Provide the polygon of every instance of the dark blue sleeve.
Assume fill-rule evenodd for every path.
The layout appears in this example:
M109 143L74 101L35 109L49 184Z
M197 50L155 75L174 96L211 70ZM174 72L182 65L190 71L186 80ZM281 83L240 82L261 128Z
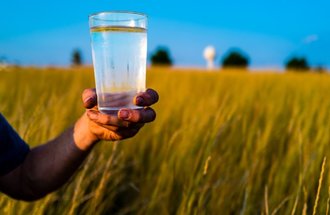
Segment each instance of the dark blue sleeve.
M19 166L24 160L29 151L29 147L19 136L15 131L9 124L4 117L0 114L0 176L4 175L8 173L12 170Z

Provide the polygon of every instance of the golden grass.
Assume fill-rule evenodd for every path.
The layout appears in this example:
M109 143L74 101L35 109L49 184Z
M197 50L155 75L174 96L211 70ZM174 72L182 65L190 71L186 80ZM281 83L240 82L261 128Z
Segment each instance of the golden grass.
M330 187L329 185L328 192L328 197L327 201L326 214L327 215L329 214L330 200Z
M330 77L326 74L290 74L232 72L211 72L161 68L151 68L148 73L148 86L156 89L160 95L160 102L154 107L158 113L156 122L145 126L135 138L121 142L113 149L113 143L103 142L97 146L76 176L63 188L41 200L33 203L26 203L12 200L3 195L0 196L0 214L158 214L313 214L326 214L328 206L330 172L326 171L329 161L322 162L324 157L329 157L330 129ZM95 85L91 68L55 69L16 68L9 71L0 73L0 110L30 145L34 146L53 138L70 125L84 111L81 105L80 96L83 89ZM321 163L324 169L320 174ZM319 181L322 177L322 187Z
M322 184L325 168L326 161L326 157L324 157L322 164L321 172L320 175L319 179L317 192L315 202L314 201L313 215L316 215L317 211L317 207L319 202L321 187L322 189Z

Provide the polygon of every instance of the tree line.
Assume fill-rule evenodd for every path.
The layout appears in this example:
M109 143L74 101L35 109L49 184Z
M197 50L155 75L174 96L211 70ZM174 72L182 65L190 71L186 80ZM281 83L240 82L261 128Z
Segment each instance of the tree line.
M223 68L235 68L248 69L250 63L250 59L248 55L242 51L238 49L232 49L221 59L219 64ZM309 64L307 59L304 57L293 56L295 57L292 57L284 63L286 70L291 71L305 72L307 71L326 72L326 68L319 66L312 68ZM150 58L151 64L154 66L169 66L173 65L173 60L171 56L168 48L162 46L157 48L151 55ZM75 48L71 54L71 66L78 66L83 65L83 60L81 51ZM5 65L7 62L6 58L0 56L0 65Z
M232 49L225 55L223 59L220 60L220 65L224 68L236 68L247 69L250 63L250 59L247 54L237 49ZM305 57L299 57L295 56L287 60L284 65L286 70L293 71L299 71L301 72L313 70L319 72L325 72L325 68L321 66L316 67L312 69ZM168 49L164 47L159 47L151 56L150 60L152 65L171 66L173 62L172 58L170 57L170 53Z
M235 68L248 69L250 63L250 59L248 55L242 51L238 49L231 49L220 61L220 66L223 68ZM316 67L312 69L305 57L299 57L295 56L287 60L284 65L286 70L293 71L299 71L301 72L313 70L317 72L325 72L326 70L321 66ZM173 60L171 56L168 48L164 47L159 47L151 54L150 58L151 64L155 66L169 66L173 65ZM78 66L83 64L82 54L79 49L75 49L72 53L71 62L73 66Z

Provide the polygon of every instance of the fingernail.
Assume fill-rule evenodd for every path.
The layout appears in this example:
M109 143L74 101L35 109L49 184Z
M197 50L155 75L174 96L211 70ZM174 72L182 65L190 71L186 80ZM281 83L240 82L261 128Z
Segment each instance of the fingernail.
M93 98L91 97L87 97L84 101L84 103L88 103L92 101Z
M120 118L124 119L128 119L130 116L130 115L129 111L125 110L120 110L119 114Z
M89 114L88 115L90 119L95 120L98 118L98 115L95 113L91 111L87 113Z
M144 104L144 99L143 98L139 96L139 97L136 98L136 103L141 105Z

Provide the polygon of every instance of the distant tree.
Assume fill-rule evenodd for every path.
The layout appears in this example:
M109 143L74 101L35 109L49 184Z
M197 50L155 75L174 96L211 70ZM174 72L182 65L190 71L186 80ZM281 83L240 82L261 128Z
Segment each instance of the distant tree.
M309 70L309 68L310 68L306 59L302 57L303 58L294 57L292 58L286 62L285 66L287 70L305 71Z
M79 49L75 49L72 53L72 60L71 58L72 62L73 67L74 66L78 66L82 65L83 61L82 63L82 55Z
M320 66L318 66L313 69L315 71L313 72L320 73L326 73L327 72L326 68L323 68L325 67L318 65Z
M237 50L232 50L234 51L230 51L223 59L221 63L223 68L233 67L237 67L246 69L248 67L249 63L249 59L246 55L241 52Z
M152 65L160 65L171 66L172 64L172 60L169 53L168 49L164 47L159 47L151 57L151 61Z

